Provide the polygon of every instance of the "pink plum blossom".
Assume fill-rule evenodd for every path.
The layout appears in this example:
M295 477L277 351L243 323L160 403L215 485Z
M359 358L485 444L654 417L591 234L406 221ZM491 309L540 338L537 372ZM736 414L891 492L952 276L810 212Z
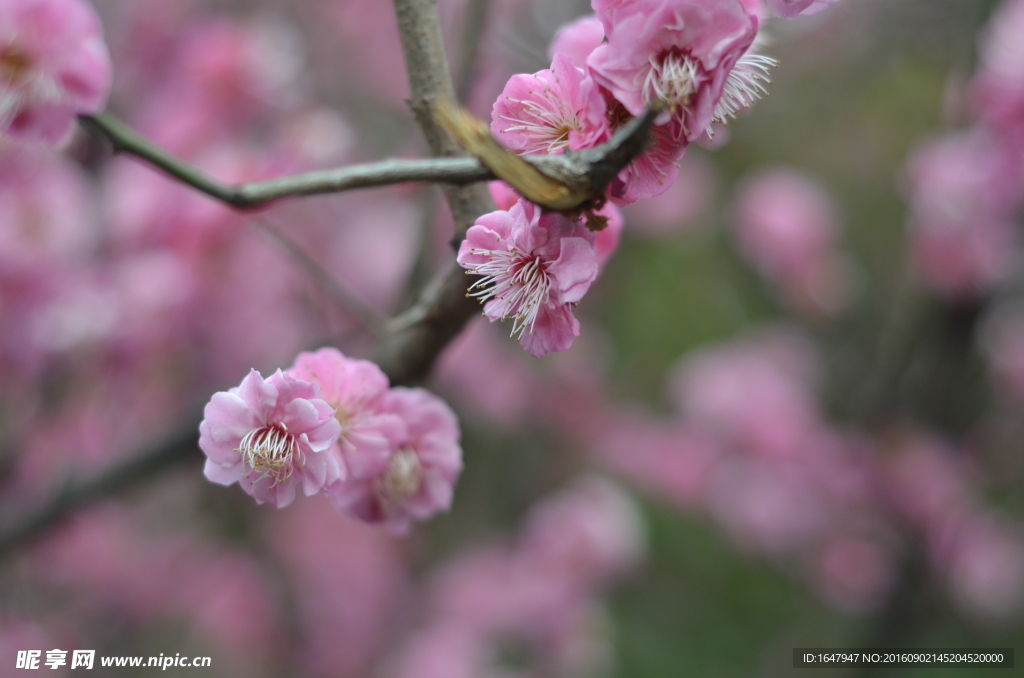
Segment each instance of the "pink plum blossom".
M105 105L111 84L110 58L103 40L101 23L92 6L83 0L11 0L0 5L0 132L60 144L68 139L76 114L98 113Z
M383 471L373 478L343 479L327 487L327 494L341 513L370 522L385 522L394 533L401 534L408 532L413 520L424 520L439 512L448 510L451 506L454 485L462 469L462 452L459 442L460 433L456 416L442 400L424 389L414 388L393 388L384 395L380 404L382 412L393 413L404 425L400 432L393 431L393 450Z
M298 484L307 496L317 493L343 475L344 469L330 449L341 431L333 408L320 398L319 387L279 371L266 380L255 370L251 370L238 387L214 395L206 407L200 429L199 445L208 457L204 471L208 479L218 484L229 485L236 482L259 503L269 502L281 509L294 500Z
M747 13L739 0L633 0L614 4L620 5L611 14L612 31L605 27L610 40L593 51L587 62L596 81L613 95L631 115L638 116L650 105L660 102L668 107L667 115L680 127L678 133L691 140L700 136L716 117L716 111L733 68L750 47L757 33L758 20Z
M381 404L389 385L387 376L373 362L348 358L335 348L323 348L314 353L306 352L299 354L288 372L294 378L313 383L319 387L320 396L335 412L334 416L340 425L340 433L334 447L347 472L346 477L353 480L363 480L377 477L387 469L394 450L394 440L401 436L404 427L399 418L381 410Z
M829 194L817 182L797 171L779 168L760 173L746 183L738 197L737 220L737 236L741 252L767 279L776 285L784 299L798 308L830 315L841 310L848 297L848 283L844 261L838 251L836 209Z
M549 48L549 55L553 57L557 54L563 54L569 57L575 65L585 69L587 57L603 42L605 36L602 24L598 16L588 15L562 27L557 31Z
M594 248L598 266L603 267L617 249L625 223L623 213L614 203L609 202L593 213L608 220L605 227L595 233ZM518 194L507 184L501 181L493 181L488 184L489 192L499 210L509 211L519 199Z
M571 221L558 213L544 214L532 203L521 200L509 210L493 212L479 218L469 230L456 258L462 267L483 277L471 287L471 294L485 302L484 313L491 321L514 317L512 334L530 354L539 357L549 352L567 350L579 332L579 324L572 314L572 306L580 301L598 274L598 266L594 249L594 235L578 221Z
M609 132L605 114L605 101L593 80L566 55L555 54L551 69L546 69L531 75L521 74L512 77L495 103L492 112L491 132L509 149L525 154L557 154L565 151L591 148L607 140Z
M780 17L791 19L802 14L810 15L822 11L839 0L764 0L773 13Z
M655 125L650 128L647 148L618 174L609 187L609 198L615 205L629 205L639 200L656 197L668 190L675 182L678 172L678 163L686 150L687 142L676 121L671 120L665 125ZM609 108L608 118L613 133L634 117L619 102L614 100L609 93L605 93Z

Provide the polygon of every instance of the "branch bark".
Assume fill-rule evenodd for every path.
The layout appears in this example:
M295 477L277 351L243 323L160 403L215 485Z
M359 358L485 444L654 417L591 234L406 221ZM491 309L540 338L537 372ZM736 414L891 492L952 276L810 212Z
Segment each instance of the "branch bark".
M115 152L132 155L154 166L180 181L216 199L235 207L245 209L256 208L283 198L331 193L410 182L435 182L461 184L484 181L494 178L493 174L474 158L390 160L329 170L317 171L278 178L235 185L217 181L198 168L176 157L145 139L107 112L92 116L79 116L80 123L93 133L109 140Z

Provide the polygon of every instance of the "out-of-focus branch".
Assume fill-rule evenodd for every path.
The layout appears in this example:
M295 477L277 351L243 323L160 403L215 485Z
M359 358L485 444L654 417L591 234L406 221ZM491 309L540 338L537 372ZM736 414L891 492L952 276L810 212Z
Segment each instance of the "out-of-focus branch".
M382 336L384 319L377 311L358 299L347 290L316 261L296 243L289 238L267 220L256 217L252 219L252 224L273 243L296 261L303 268L337 305L350 315L362 328L378 339Z
M0 528L0 557L8 555L12 549L38 537L59 523L71 513L102 498L128 489L182 462L191 461L198 463L201 457L197 444L198 423L184 428L153 447L128 458L88 480L68 482L57 496L44 506L26 516Z

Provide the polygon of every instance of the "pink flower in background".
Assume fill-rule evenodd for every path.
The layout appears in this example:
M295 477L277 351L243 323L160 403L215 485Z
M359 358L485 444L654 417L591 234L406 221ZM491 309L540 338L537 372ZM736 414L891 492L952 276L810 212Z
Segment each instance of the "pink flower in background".
M607 140L609 134L605 114L605 101L592 79L566 55L556 54L550 70L546 69L532 75L520 74L512 77L495 103L492 112L491 132L509 149L524 154L558 154L568 150L579 150L593 147Z
M764 0L773 13L780 17L791 19L799 15L804 14L810 15L822 11L839 0Z
M400 418L382 411L381 405L389 384L388 379L376 364L369 361L348 358L335 348L323 348L314 353L306 352L299 354L288 372L294 378L313 383L319 387L320 397L335 411L334 417L340 425L340 433L334 446L345 467L347 479L357 480L373 478L385 472L394 449L394 440L402 435L404 428Z
M856 536L843 536L831 539L821 554L815 575L817 585L823 596L836 607L849 613L862 614L878 610L887 600L897 577L897 564L893 556L878 541Z
M521 199L509 212L499 211L482 216L469 230L456 258L462 267L483 278L472 286L472 294L485 302L484 313L492 322L509 317L514 318L512 335L517 337L524 349L538 358L549 352L568 349L579 332L579 324L572 314L572 305L580 301L596 277L598 268L594 247L594 235L580 223L571 221L558 214L544 214L533 204Z
M370 668L395 631L396 622L404 623L403 607L410 587L407 575L407 556L400 543L381 530L364 523L341 518L327 501L298 502L286 511L274 512L261 526L280 576L288 582L290 600L294 606L288 617L301 633L290 636L288 670L312 678L362 678L374 672Z
M634 0L620 5L614 13L608 41L593 52L587 62L596 81L613 95L631 115L638 116L652 103L660 102L668 106L667 115L680 126L680 135L691 140L703 134L712 121L731 72L738 61L750 48L758 29L757 19L748 14L739 0Z
M88 263L99 240L99 229L95 221L95 209L85 175L77 165L41 147L8 145L0 150L0 237L0 281L31 280L41 283L64 277L70 270Z
M404 426L393 440L393 450L382 473L373 478L340 480L327 488L326 493L341 513L370 522L384 522L396 534L407 534L413 520L425 520L437 513L450 509L455 484L462 469L462 452L459 442L460 433L456 416L443 400L425 390L396 387L385 393L380 405L382 411L396 415Z
M83 113L96 113L105 107L111 84L110 60L102 35L102 28L94 9L85 0L10 0L0 5L0 132L60 144L69 138L75 115Z
M1016 176L1006 168L1004 149L983 133L972 132L947 137L928 143L915 152L908 163L911 187L910 247L914 264L928 286L940 294L953 298L983 295L993 290L1007 279L1018 255L1018 241L1011 214L1017 191Z
M334 409L321 399L318 387L279 371L266 380L253 369L238 387L214 395L206 407L200 429L199 445L208 457L204 471L208 479L218 484L229 485L236 482L259 503L269 502L281 509L293 502L299 484L307 496L315 494L344 474L338 459L329 451L342 429L334 415Z
M638 508L630 496L612 482L597 476L588 476L576 480L572 485L533 507L518 545L522 555L535 567L559 574L575 581L580 586L596 586L624 573L638 564L645 550L643 522Z
M737 200L737 237L741 252L766 278L777 286L784 299L800 308L830 315L842 309L848 298L848 283L844 261L838 251L836 209L829 194L814 180L794 170L774 169L759 174L747 181Z
M601 21L594 14L580 18L573 22L562 27L557 31L549 48L549 54L552 58L558 54L563 54L570 58L575 65L580 68L586 68L586 61L590 54L603 42L605 35Z
M814 347L799 335L784 331L771 332L689 354L677 365L670 389L673 399L689 421L705 426L723 441L755 455L778 459L796 457L807 453L805 446L821 425L811 386L815 369Z
M1024 52L1021 48L1021 36L1024 31L1024 3L1019 0L1006 0L997 8L981 37L979 49L980 66L974 77L971 88L972 102L983 121L1002 134L1008 135L1018 147L1024 140Z
M1019 529L1001 523L996 516L978 513L960 525L952 536L943 564L954 602L970 616L984 620L1003 621L1013 619L1024 606L1024 536Z

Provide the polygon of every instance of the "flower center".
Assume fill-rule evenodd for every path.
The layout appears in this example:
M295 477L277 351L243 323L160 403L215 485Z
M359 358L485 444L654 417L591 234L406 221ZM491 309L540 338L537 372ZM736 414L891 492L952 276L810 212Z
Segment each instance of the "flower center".
M250 431L241 441L237 450L242 454L244 463L254 472L259 473L262 478L270 478L272 487L288 478L292 474L297 457L299 465L305 462L297 438L289 432L284 424L271 424Z
M12 84L17 85L21 84L28 80L31 73L32 63L29 56L12 44L0 50L0 72L5 80Z
M513 123L502 132L517 132L528 140L524 153L529 154L536 153L555 154L569 149L569 132L582 130L583 126L578 114L555 94L549 90L545 90L537 100L521 100L508 98L509 101L520 105L519 117L503 114L498 117Z
M502 303L504 308L502 319L514 317L512 335L519 339L528 329L531 334L540 309L548 303L552 281L547 271L549 263L537 256L512 250L500 251L474 249L472 253L488 257L488 261L478 266L473 272L484 277L470 288L470 296L479 297L482 303L492 298Z
M423 468L418 456L415 452L407 448L403 448L394 453L390 459L386 471L373 483L377 495L385 506L389 508L394 508L419 491L423 477Z
M687 55L674 49L657 57L651 57L651 67L647 74L643 87L644 101L649 104L656 101L661 101L668 104L670 112L674 114L689 105L691 98L699 88L700 69L697 63Z

